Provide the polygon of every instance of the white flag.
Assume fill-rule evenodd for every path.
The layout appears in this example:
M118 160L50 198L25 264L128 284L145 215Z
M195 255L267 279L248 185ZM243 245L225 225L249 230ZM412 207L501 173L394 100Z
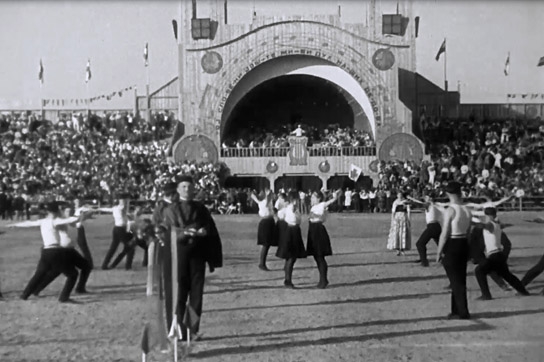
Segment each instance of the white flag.
M143 55L144 59L144 64L147 68L148 64L148 43L146 42Z
M86 83L90 81L91 77L91 69L90 60L89 58L86 67L86 74L85 81Z
M356 182L362 173L362 169L359 167L353 164L352 163L350 167L349 178L355 182Z

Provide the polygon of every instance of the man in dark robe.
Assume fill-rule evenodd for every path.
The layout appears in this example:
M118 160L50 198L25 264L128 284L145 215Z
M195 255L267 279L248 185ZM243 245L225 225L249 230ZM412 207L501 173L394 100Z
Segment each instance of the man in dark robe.
M196 321L192 321L192 325L186 325L182 332L189 328L194 335L192 339L199 338L198 332L202 310L206 264L208 264L210 272L222 266L222 244L214 221L205 205L200 202L194 200L194 186L193 179L189 176L183 176L179 179L177 190L179 197L179 202L171 204L164 212L164 225L171 234L176 234L176 240L170 240L172 264L176 263L177 269L178 295L173 298L178 322L184 320L186 305L187 301L196 315ZM176 276L172 275L173 283Z

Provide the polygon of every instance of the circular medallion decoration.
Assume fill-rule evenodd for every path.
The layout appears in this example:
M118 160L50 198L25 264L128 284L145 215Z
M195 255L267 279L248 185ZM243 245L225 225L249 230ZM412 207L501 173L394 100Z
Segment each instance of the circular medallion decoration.
M376 159L369 164L369 168L372 172L377 173L378 173L379 162L380 161Z
M326 160L320 163L318 167L321 172L326 173L330 171L330 165L328 161Z
M203 135L191 135L181 139L173 146L173 153L174 161L178 163L186 161L193 162L210 162L214 163L218 161L218 152L215 145L211 139Z
M274 173L278 170L278 166L276 162L272 161L269 161L266 167L266 170L270 173Z
M203 69L206 73L213 74L217 73L222 67L223 65L223 60L220 54L214 51L210 51L212 52L206 52L203 56L201 60L201 65Z
M396 160L405 161L413 161L420 162L423 158L423 148L419 140L413 135L406 133L396 133L386 138L382 143L379 149L378 158L383 161L392 161Z
M393 53L388 49L378 49L374 54L372 58L372 61L375 67L380 70L385 71L391 69L395 62L395 57Z

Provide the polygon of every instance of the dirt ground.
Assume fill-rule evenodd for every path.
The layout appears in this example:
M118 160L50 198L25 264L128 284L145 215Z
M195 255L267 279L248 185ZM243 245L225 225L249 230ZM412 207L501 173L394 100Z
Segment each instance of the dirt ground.
M385 249L390 215L331 214L327 223L335 255L328 257L330 286L324 290L314 288L319 277L313 259L297 260L293 277L296 290L283 288L283 263L271 253L268 265L273 270L266 272L257 269L256 215L215 216L224 243L225 267L207 275L201 330L204 340L194 343L183 360L208 361L520 361L544 361L544 296L537 295L544 287L544 275L539 276L528 289L536 295L526 297L515 296L515 292L504 292L490 281L493 301L474 301L480 293L473 273L474 265L469 265L469 306L473 319L464 321L445 320L449 310L450 295L444 288L448 283L443 268L433 262L428 269L412 262L418 257L415 248L402 257ZM143 325L141 317L146 305L145 289L146 271L141 265L142 251L137 252L134 270L93 270L87 287L93 294L73 297L82 304L60 304L56 301L65 277L60 278L45 290L42 297L22 301L17 298L35 269L41 243L38 229L6 229L4 221L0 221L0 278L5 300L0 303L0 361L140 361L141 357L139 344ZM544 254L543 225L528 222L536 213L506 213L501 215L501 221L514 225L506 229L514 245L510 260L511 270L520 278ZM110 241L112 224L111 217L98 216L87 224L87 234L96 265L100 265ZM414 214L412 236L414 244L424 227L423 214ZM149 357L149 361L169 361L169 356L154 350ZM434 258L436 246L430 243L430 259ZM303 234L305 240L308 225L304 225Z

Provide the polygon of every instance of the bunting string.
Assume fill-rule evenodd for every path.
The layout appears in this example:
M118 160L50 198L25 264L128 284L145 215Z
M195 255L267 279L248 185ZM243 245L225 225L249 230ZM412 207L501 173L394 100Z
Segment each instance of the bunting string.
M518 93L520 94L514 93L508 93L507 96L507 98L514 99L523 99L528 100L526 99L534 100L540 98L540 99L544 99L544 94L542 93Z
M43 106L58 106L77 105L75 106L84 105L88 105L100 100L104 100L110 101L116 97L123 97L123 93L133 90L137 86L133 85L114 92L108 94L104 94L89 98L83 98L61 99L43 99Z

